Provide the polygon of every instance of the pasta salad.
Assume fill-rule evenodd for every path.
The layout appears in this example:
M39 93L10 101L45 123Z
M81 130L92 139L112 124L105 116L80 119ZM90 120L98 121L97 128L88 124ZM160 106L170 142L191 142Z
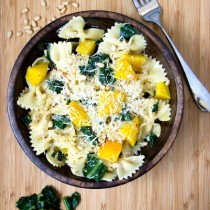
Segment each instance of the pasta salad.
M111 181L116 178L120 180L130 177L143 165L145 156L141 154L141 148L154 145L161 133L161 121L169 121L171 113L169 83L165 70L159 61L144 53L147 44L145 39L135 27L126 23L116 23L106 31L96 28L85 29L86 22L81 16L72 18L68 23L58 30L58 36L63 40L56 43L48 43L42 57L37 58L32 65L28 67L25 77L27 85L18 98L17 104L24 109L29 110L28 114L21 119L29 128L31 145L37 155L44 154L49 162L56 167L61 167L67 164L74 175L88 178L97 182L102 180Z

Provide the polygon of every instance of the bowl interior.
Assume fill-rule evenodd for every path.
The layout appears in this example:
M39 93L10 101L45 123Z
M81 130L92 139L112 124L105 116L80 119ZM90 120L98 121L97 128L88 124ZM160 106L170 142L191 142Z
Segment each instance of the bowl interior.
M162 41L151 31L147 27L136 21L125 16L114 13L105 12L96 13L98 12L92 13L85 12L74 14L83 16L89 25L98 27L105 30L113 26L115 22L129 22L139 29L140 33L142 33L147 42L146 53L159 60L163 65L171 82L170 87L171 96L172 100L170 101L171 107L171 120L168 122L162 122L161 125L162 130L160 138L155 143L153 147L147 146L142 149L142 154L145 155L145 163L133 177L125 180L115 180L111 182L106 182L96 183L81 177L78 177L72 174L69 167L65 166L60 168L53 167L46 159L44 155L36 156L31 147L29 136L29 132L26 126L24 126L19 118L28 112L19 107L16 102L18 97L26 85L25 78L26 70L33 62L37 57L42 56L47 43L56 42L63 39L58 38L56 31L70 19L73 15L66 16L52 23L46 27L30 40L21 53L16 62L13 69L10 80L11 85L8 88L8 110L11 124L16 137L20 145L32 161L41 169L51 176L61 181L75 186L89 188L100 188L111 187L125 183L138 177L145 173L155 165L165 154L173 142L178 130L178 128L171 137L170 144L164 147L169 140L170 135L174 129L179 127L180 121L176 121L177 115L177 109L180 103L178 103L178 86L177 75L179 76L176 65L169 51ZM183 92L182 87L179 91Z

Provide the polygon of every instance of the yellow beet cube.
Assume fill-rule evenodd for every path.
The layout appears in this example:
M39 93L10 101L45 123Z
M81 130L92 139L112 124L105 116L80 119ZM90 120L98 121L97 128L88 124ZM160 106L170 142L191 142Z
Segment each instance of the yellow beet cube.
M140 123L139 118L135 118L132 122L127 122L120 128L120 132L125 138L128 143L129 143L133 148L137 140L140 129L139 125Z
M135 71L133 69L131 64L127 61L123 59L117 62L115 73L115 78L121 80L135 80L137 79Z
M83 126L90 126L90 119L88 114L84 109L82 105L81 106L79 102L72 101L72 103L71 101L69 105L70 113L70 117L72 122L75 126L79 128Z
M111 162L116 162L122 150L122 143L118 141L112 141L110 140L108 141L104 144L99 147L98 156L100 158L107 160Z
M96 46L96 42L92 40L86 40L81 42L80 42L76 49L76 52L80 53L82 55L92 55L94 53Z
M142 55L138 54L127 54L123 55L122 59L126 60L127 61L131 64L135 71L139 72L141 71L141 67L146 61L146 57Z
M167 100L171 99L169 88L164 82L159 82L158 84L157 82L156 89L155 98L158 99Z
M31 85L35 86L39 84L46 78L48 70L48 63L41 63L43 64L39 64L28 68L26 74L25 79L26 77L27 83L28 81Z
M108 116L113 114L117 114L121 112L122 108L122 102L124 102L126 96L125 93L118 91L109 91L105 92L106 91L102 92L99 99L98 108L98 114L101 116Z

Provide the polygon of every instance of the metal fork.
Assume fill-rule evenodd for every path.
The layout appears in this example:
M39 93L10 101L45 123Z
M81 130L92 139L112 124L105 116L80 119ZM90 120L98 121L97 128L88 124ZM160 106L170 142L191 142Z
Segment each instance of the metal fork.
M157 0L133 0L134 3L141 17L146 21L155 22L153 23L157 24L165 35L167 39L175 53L183 69L187 79L195 101L201 110L206 112L210 112L210 95L208 91L195 75L190 68L176 47L169 36L166 31L163 27L160 21L161 9L161 8Z

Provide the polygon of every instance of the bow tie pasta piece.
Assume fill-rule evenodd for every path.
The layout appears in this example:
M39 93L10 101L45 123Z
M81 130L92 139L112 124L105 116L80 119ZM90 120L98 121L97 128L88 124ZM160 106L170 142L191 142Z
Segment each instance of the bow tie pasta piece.
M132 65L127 61L123 59L117 62L115 73L115 78L121 80L136 80L137 78L135 71L133 69Z
M102 92L100 95L98 107L98 112L99 116L107 116L115 114L119 114L121 112L122 108L122 104L125 100L126 95L125 94L125 93L118 91L108 91L106 92Z
M120 154L122 150L122 143L118 141L115 140L115 141L110 140L100 146L99 149L98 153L98 157L109 161L111 162L115 162L117 161Z
M137 140L140 129L139 124L140 126L140 123L139 118L135 118L132 122L127 122L120 128L120 132L125 138L128 143L129 143L133 148Z
M71 42L67 42L63 41L65 42L51 43L48 44L46 56L49 61L51 64L51 66L55 66L59 69L63 70L63 71L67 70L70 66L69 60L70 60L72 53L72 44Z
M39 64L31 67L28 67L26 74L26 81L30 83L31 85L36 86L38 85L46 78L48 70L48 63L41 63L43 64Z
M84 29L85 23L84 19L81 17L73 17L73 19L71 20L59 30L58 35L60 38L69 39L74 38L78 38L82 41L87 40L85 39L98 40L102 38L104 34L104 30L98 29L96 28Z
M146 48L146 41L142 35L136 34L132 34L130 35L128 40L124 39L121 39L120 33L122 26L123 28L126 24L119 23L115 23L115 25L109 29L108 29L106 34L105 32L105 36L103 39L103 43L102 41L99 45L99 52L109 54L114 51L126 51L127 53L131 52L138 53L142 51Z
M81 106L79 102L72 101L69 105L70 115L71 120L75 126L79 128L83 126L90 126L91 123L90 120L88 113L87 113L82 105Z

